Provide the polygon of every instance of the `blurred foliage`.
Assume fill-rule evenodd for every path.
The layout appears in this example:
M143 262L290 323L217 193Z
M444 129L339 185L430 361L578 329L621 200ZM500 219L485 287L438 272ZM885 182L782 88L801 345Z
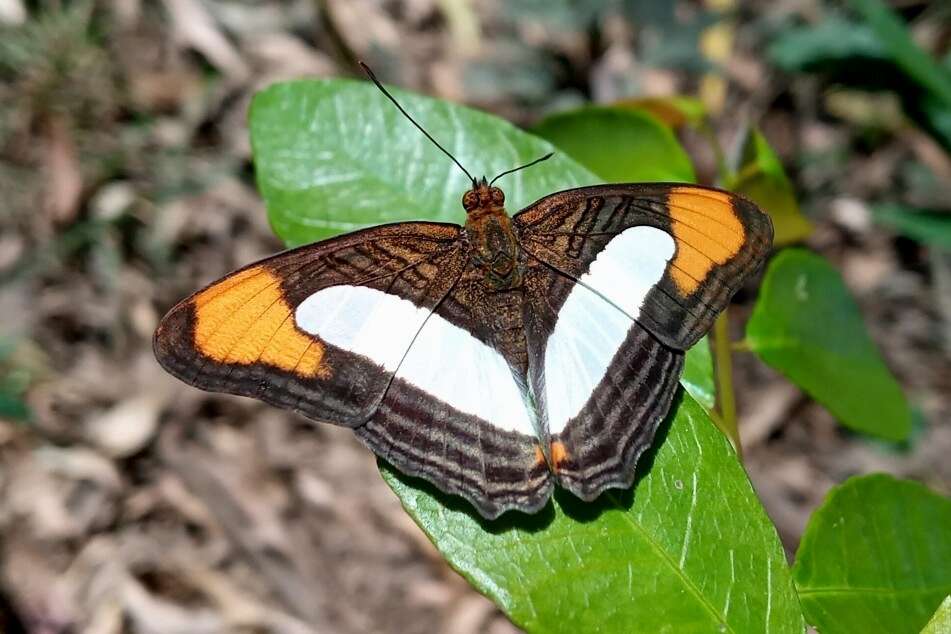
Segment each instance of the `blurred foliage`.
M879 0L855 0L851 3L859 10L862 21L839 14L831 15L813 25L788 28L780 33L769 47L768 55L780 68L792 73L810 72L823 74L829 82L869 90L888 90L899 97L908 116L935 137L947 150L951 150L951 54L942 63L935 60L915 44L902 21Z
M948 595L933 615L932 618L921 631L921 634L948 634L951 630L951 595Z
M112 68L106 52L94 34L93 19L93 1L82 1L73 3L55 4L24 25L0 27L0 86L5 86L5 102L14 108L6 116L20 116L20 125L29 127L31 118L67 115L81 121L98 121L115 107L116 93L111 74Z
M947 211L929 210L918 209L898 204L884 203L873 207L873 214L876 219L908 237L925 244L929 244L946 250L951 251L951 212Z
M824 503L811 517L797 553L794 574L801 602L809 623L825 634L849 634L863 632L918 633L951 590L951 502L918 483L879 474L852 478L832 490Z
M707 114L703 102L699 99L689 96L674 95L663 97L634 97L620 100L613 103L614 107L621 109L630 109L634 111L646 113L666 125L676 129L686 125L700 125L704 120Z
M4 337L0 341L0 419L19 421L27 420L31 414L25 399L25 394L33 378L32 374L28 366L15 358L15 354L17 346L13 340Z

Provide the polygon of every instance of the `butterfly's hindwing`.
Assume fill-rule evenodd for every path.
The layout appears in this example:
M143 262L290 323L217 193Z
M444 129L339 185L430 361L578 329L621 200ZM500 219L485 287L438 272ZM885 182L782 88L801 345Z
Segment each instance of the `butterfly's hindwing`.
M612 249L601 255L598 265L578 283L541 263L532 267L525 281L539 291L530 294L532 303L526 311L529 336L530 380L542 419L549 463L557 482L580 497L590 501L607 488L629 486L634 476L634 465L666 415L676 391L684 354L664 345L624 311L587 286L604 286L604 275L617 275L615 268L624 258L610 263ZM627 283L614 295L619 304L636 304L650 288Z
M377 413L355 433L376 453L408 474L425 477L444 491L465 496L485 517L495 517L510 507L532 512L544 505L554 485L538 441L534 410L526 397L522 317L523 295L521 289L501 292L486 290L483 272L471 265L424 325L402 363Z

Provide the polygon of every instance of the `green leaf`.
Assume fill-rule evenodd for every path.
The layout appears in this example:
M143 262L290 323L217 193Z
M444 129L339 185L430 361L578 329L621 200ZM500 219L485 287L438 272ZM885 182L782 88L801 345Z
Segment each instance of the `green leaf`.
M568 616L580 623L616 622L616 631L649 631L652 625L675 624L702 631L723 623L728 631L751 631L767 626L773 631L802 631L802 622L779 542L728 443L696 402L684 395L684 403L671 414L674 424L658 433L653 457L644 458L632 508L630 492L604 495L600 503L586 504L561 491L547 509L534 517L511 512L494 522L483 521L465 501L437 493L431 485L383 470L405 505L457 567L529 629L568 629ZM368 86L345 82L295 82L270 88L255 99L251 118L256 167L274 225L289 243L301 243L342 230L339 220L355 225L391 220L392 209L414 210L412 217L431 217L450 202L455 206L468 184L452 165L400 118L382 115L394 109ZM397 92L398 96L419 121L468 163L492 159L491 173L550 151L548 144L492 117L457 106ZM601 181L565 155L557 157L506 182L511 209L562 188ZM691 351L690 383L708 386L709 366L702 347ZM498 546L518 549L517 565L492 557ZM556 602L545 598L561 587L577 593ZM594 567L575 563L590 554ZM464 557L465 545L481 545ZM513 540L533 545L519 550ZM448 218L461 221L461 210Z
M902 19L880 0L851 0L850 4L863 16L879 40L899 66L927 90L940 98L951 108L951 74L925 51L916 45Z
M916 209L896 204L882 204L873 208L873 216L879 221L893 228L904 235L925 244L929 244L951 250L951 213L945 212L930 212Z
M695 182L695 175L690 159L670 129L646 112L616 107L596 107L592 106L549 116L534 128L533 132L545 138L596 174L605 182L637 182L660 181Z
M481 520L466 504L384 466L383 475L409 512L455 569L496 603L521 627L530 632L764 632L803 632L802 619L780 543L729 443L715 428L704 409L684 393L675 417L661 428L655 450L641 462L639 479L631 491L610 491L589 505L562 491L535 517L511 512L494 521Z
M888 53L873 31L865 25L852 22L836 17L829 17L814 25L789 28L780 33L768 47L767 54L773 63L788 72L816 71L841 64L864 60L868 62L889 60Z
M911 428L911 413L901 389L885 365L866 331L858 308L836 270L822 257L800 249L786 249L772 260L765 275L760 294L747 328L747 341L751 349L764 361L784 374L830 410L843 424L852 429L895 441L906 438Z
M251 104L250 125L258 185L267 205L270 222L276 233L289 245L299 245L375 224L416 219L461 222L465 219L460 197L471 186L463 173L411 125L376 88L369 83L337 79L297 81L278 84L258 93ZM490 176L538 157L554 149L549 144L487 114L464 107L394 89L393 93L403 106L473 174ZM515 211L554 191L598 182L597 178L564 155L559 153L547 162L502 179L509 209Z
M944 597L951 593L951 502L918 483L896 479L883 473L851 479L832 490L824 503L811 517L797 554L794 575L806 620L824 634L871 632L916 633L923 627Z
M921 631L921 634L951 634L951 594L944 599L939 607L930 620Z
M770 215L774 226L774 245L781 246L800 241L811 233L813 227L801 213L791 184L779 159L759 130L751 128L745 138L736 170L736 178L727 183L727 188L748 197Z
M691 396L708 410L712 410L716 404L716 389L714 377L713 363L709 339L705 336L687 352L683 374L680 382Z

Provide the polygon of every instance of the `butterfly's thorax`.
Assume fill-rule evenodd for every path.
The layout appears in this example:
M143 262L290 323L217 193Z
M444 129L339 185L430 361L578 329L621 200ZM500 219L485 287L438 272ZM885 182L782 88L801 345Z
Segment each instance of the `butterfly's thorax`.
M520 259L520 250L511 219L503 206L500 189L483 186L470 191L464 201L468 214L465 230L470 247L470 259L483 272L486 286L493 291L502 291L517 288L522 284L522 267Z
M495 291L517 288L521 283L521 272L519 262L519 246L513 230L511 219L502 207L496 210L488 210L477 215L471 213L466 224L466 231L470 246L470 258L485 274L485 282L488 288Z

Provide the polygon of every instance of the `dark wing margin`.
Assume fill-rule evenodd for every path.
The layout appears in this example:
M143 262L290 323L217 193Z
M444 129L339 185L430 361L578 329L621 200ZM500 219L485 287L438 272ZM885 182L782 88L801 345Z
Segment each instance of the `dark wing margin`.
M717 316L748 277L758 271L771 249L773 232L771 220L755 204L741 197L719 189L674 183L649 183L590 186L559 192L541 199L523 210L513 218L521 246L530 254L573 279L580 278L608 243L627 229L639 226L659 228L674 238L675 251L661 280L645 299L638 318L642 325L668 346L682 350L689 348L709 330Z
M434 309L457 280L465 264L458 225L419 222L383 225L287 251L243 268L209 285L173 307L161 322L152 340L156 358L167 371L189 384L202 389L251 397L300 413L312 419L350 427L361 425L375 412L393 374L366 357L338 348L301 329L295 320L297 306L318 291L338 285L363 286L399 296L426 310Z
M459 411L444 403L434 400L408 382L396 380L388 391L377 413L367 423L354 430L360 440L376 454L392 464L402 472L431 482L443 492L463 496L486 518L493 519L511 509L533 514L546 504L554 487L551 475L535 438L515 431L500 430L481 418Z

